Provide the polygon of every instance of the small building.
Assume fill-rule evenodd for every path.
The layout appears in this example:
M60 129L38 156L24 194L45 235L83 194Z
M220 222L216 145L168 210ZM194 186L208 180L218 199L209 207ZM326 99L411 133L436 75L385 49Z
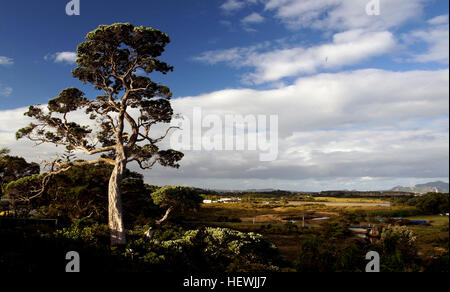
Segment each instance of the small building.
M220 198L218 201L218 202L227 203L238 202L242 200L239 198Z

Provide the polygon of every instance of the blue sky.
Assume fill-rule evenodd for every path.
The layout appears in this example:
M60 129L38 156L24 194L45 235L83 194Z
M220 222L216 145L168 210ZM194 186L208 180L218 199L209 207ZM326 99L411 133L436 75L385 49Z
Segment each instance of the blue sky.
M172 89L176 96L194 95L230 87L240 86L239 80L235 77L236 71L224 66L210 67L193 61L192 58L207 50L249 45L271 39L277 39L290 35L289 31L281 30L282 26L278 25L278 29L269 25L265 26L260 33L250 33L243 31L240 27L232 28L220 23L220 19L238 23L241 13L230 15L221 9L218 2L205 0L193 1L81 1L81 15L69 17L65 13L65 6L69 1L60 0L58 1L42 1L8 2L3 4L0 12L2 41L0 45L1 55L14 59L14 66L0 67L0 76L3 86L12 87L14 91L7 100L2 99L0 104L1 108L14 108L36 102L44 102L65 87L73 85L82 86L70 76L73 65L62 63L57 64L44 61L44 56L58 52L74 51L87 33L101 24L111 24L117 22L129 22L135 25L142 25L157 28L167 33L172 40L163 58L175 66L175 71L163 79Z
M220 10L210 1L81 1L81 15L69 17L65 13L66 1L26 1L21 3L11 2L4 3L0 12L2 41L0 45L1 55L14 59L14 66L2 67L0 73L2 83L13 88L15 92L6 100L1 100L1 108L13 108L35 102L43 102L63 88L72 85L80 86L71 76L72 65L63 63L58 64L44 61L44 55L65 51L75 51L77 45L82 41L86 33L94 29L100 24L109 24L117 22L130 22L136 25L152 26L169 34L174 42L168 47L164 58L176 67L176 71L166 79L178 96L195 94L221 88L225 81L228 86L233 85L233 79L229 75L219 70L213 79L209 73L211 69L191 62L190 58L203 51L214 48L218 45L212 43L217 35L224 35L228 40L221 41L223 46L233 39L233 34L214 20L220 16Z
M173 180L164 180L168 170L158 170L155 176L164 183L178 183L222 188L275 187L291 189L354 188L366 189L383 188L396 183L410 184L436 179L448 179L448 150L448 94L448 39L448 2L440 0L380 0L380 16L368 16L364 9L369 0L189 0L148 1L81 0L81 15L68 17L65 12L66 0L48 1L3 1L0 10L0 112L5 120L17 109L36 103L44 103L67 87L76 86L89 94L93 93L89 87L72 78L71 71L75 66L70 56L87 33L101 24L124 22L157 28L168 34L172 41L162 58L176 68L166 76L154 75L154 79L168 85L172 90L180 110L195 104L215 111L214 105L242 113L253 113L238 108L248 108L268 93L284 95L294 90L293 97L301 96L293 108L322 108L324 104L311 105L311 99L321 88L305 88L309 81L315 86L332 82L347 93L347 86L368 80L381 80L369 101L362 85L360 96L355 88L355 97L350 100L334 91L330 96L336 106L317 114L321 119L291 116L264 100L254 114L273 113L280 114L281 160L269 165L261 165L245 154L239 154L243 163L203 165L206 171L198 171L194 153L187 155L185 170L175 174ZM406 152L417 151L415 157L422 157L409 164L395 158L397 149L387 153L393 157L382 162L399 170L383 172L379 156L385 143L395 144ZM360 158L360 153L366 153L368 167L358 175L352 172L340 176L342 168L352 167L352 161ZM412 93L419 92L426 81L431 90L429 94L408 98L401 95L402 88L410 89ZM381 91L385 83L398 90L390 100L385 99ZM332 172L319 172L321 160L337 162L327 169L337 169ZM322 141L322 131L330 131L339 130L334 138ZM381 136L377 141L364 143L374 132ZM15 147L12 140L4 137L4 146ZM422 156L421 149L432 150L431 156ZM187 107L185 97L193 97L194 101ZM302 141L294 145L290 142L303 135ZM395 141L388 137L392 133L400 133ZM231 154L215 153L219 160ZM268 171L253 171L255 164ZM225 100L240 100L243 104L229 103ZM357 111L369 113L362 117L358 117ZM216 172L218 165L223 166L224 172ZM385 114L372 114L388 108ZM422 164L423 171L412 171ZM415 84L407 84L408 80L415 80ZM275 172L291 178L279 177ZM199 175L188 175L195 170ZM348 134L348 140L339 140ZM384 82L383 77L392 76ZM373 108L364 108L371 103ZM8 128L0 132L5 135ZM16 149L27 149L22 145ZM286 175L293 172L300 175Z
M175 66L175 71L163 79L172 89L176 96L189 96L226 88L242 87L238 76L246 73L245 68L230 68L223 64L210 66L191 60L205 51L238 47L246 47L269 41L284 41L286 46L301 44L310 45L327 42L326 33L306 27L299 30L289 29L279 20L272 17L273 11L263 11L262 4L250 4L236 11L227 11L221 8L222 1L201 0L191 1L113 1L109 0L81 1L81 14L77 16L66 16L65 11L66 0L48 1L8 1L2 4L0 15L1 22L0 31L2 38L0 45L0 55L13 59L14 66L0 66L0 80L3 87L9 86L13 91L8 98L0 98L0 107L6 109L29 105L31 103L44 102L64 88L73 85L83 87L72 77L70 72L74 65L63 63L53 63L44 60L44 56L58 52L75 51L76 47L83 39L86 33L94 29L100 24L109 24L117 22L125 22L157 28L169 34L172 40L163 58ZM353 65L346 68L374 68L398 70L445 68L445 65L433 63L429 64L417 63L393 62L391 56L383 56ZM427 26L425 20L448 12L448 2L435 0L425 5L423 14L402 26L393 28L398 34ZM247 31L241 21L256 10L265 20L247 27L253 30ZM426 49L423 44L419 43L407 49L411 52Z

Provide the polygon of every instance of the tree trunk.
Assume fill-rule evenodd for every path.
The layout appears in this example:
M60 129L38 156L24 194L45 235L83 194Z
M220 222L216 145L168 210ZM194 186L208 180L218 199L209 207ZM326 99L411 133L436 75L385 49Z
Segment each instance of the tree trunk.
M159 220L157 222L158 225L161 225L168 219L171 212L173 208L171 207L169 207L166 211L163 217Z
M156 221L157 226L162 226L169 217L171 212L172 212L173 208L171 207L169 207L166 211L164 215L161 219ZM153 228L151 226L144 234L144 238L148 239L146 240L151 240L153 236L154 232Z
M120 187L125 166L123 159L117 158L115 167L114 168L109 181L108 196L108 205L109 225L111 241L111 246L114 246L126 244L126 235L123 223L122 205Z

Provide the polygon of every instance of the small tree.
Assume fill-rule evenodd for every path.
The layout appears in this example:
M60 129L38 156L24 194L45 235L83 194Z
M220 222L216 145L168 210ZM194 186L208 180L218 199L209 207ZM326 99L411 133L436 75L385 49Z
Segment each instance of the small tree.
M203 199L194 189L188 187L174 186L165 186L154 192L151 195L155 204L166 210L164 216L156 223L160 225L163 224L168 220L170 216L182 214L188 211L193 210L198 210Z
M416 241L416 237L413 232L405 226L389 225L384 227L382 231L380 241L382 245L386 252L394 252L398 250L402 251L405 255L411 257L416 255L417 249Z
M20 178L37 174L40 172L40 166L36 163L28 163L24 158L15 156L9 156L10 150L6 148L2 148L0 151L0 197L4 192L4 188L7 184Z
M449 193L428 193L421 196L411 198L408 202L408 204L416 207L424 213L426 214L430 214L449 213Z
M172 95L168 87L155 83L148 76L137 75L137 69L146 75L156 71L165 74L174 68L158 59L164 51L165 47L170 41L167 35L156 29L144 27L136 27L128 23L119 23L111 25L102 25L86 35L86 40L77 47L77 66L72 72L74 77L93 85L102 94L90 100L77 88L69 88L62 91L59 96L49 101L46 111L42 106L30 106L25 115L34 118L37 122L19 130L16 135L17 139L25 137L38 143L51 143L65 146L69 150L77 150L96 157L91 161L63 161L57 158L52 162L50 171L46 177L65 171L74 166L92 165L102 162L113 166L108 188L109 214L109 225L111 236L111 245L125 244L126 240L123 219L120 187L124 171L128 163L135 162L143 169L148 169L158 163L163 166L178 167L183 154L174 150L160 150L157 144L167 136L171 127L160 137L150 136L152 126L158 123L170 123L173 113L169 100ZM82 125L69 120L69 114L82 109L98 127L96 133L89 125Z
M45 175L33 175L29 176L23 177L4 185L4 197L11 203L11 207L14 211L14 214L26 217L30 215L30 213L36 205L36 200L31 200L34 198L35 194L39 192L40 188L40 183Z
M381 258L381 268L385 271L417 271L418 267L417 263L418 261L418 254L417 239L413 232L405 226L389 225L384 227L383 227L379 244L382 249Z

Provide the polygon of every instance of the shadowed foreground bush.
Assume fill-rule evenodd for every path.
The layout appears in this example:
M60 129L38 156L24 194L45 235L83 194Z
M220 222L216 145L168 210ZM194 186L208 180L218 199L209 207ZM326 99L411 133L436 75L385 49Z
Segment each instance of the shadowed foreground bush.
M274 244L265 239L261 235L253 233L245 233L223 228L201 228L197 230L184 230L178 227L166 226L155 232L154 238L150 241L146 241L142 236L143 227L128 232L129 243L124 247L110 249L108 229L106 225L96 224L85 226L79 222L69 228L46 234L41 233L37 230L13 229L0 231L0 271L64 271L66 263L65 254L69 251L77 251L80 255L81 271L112 271L205 272L268 271L277 271L285 264Z

